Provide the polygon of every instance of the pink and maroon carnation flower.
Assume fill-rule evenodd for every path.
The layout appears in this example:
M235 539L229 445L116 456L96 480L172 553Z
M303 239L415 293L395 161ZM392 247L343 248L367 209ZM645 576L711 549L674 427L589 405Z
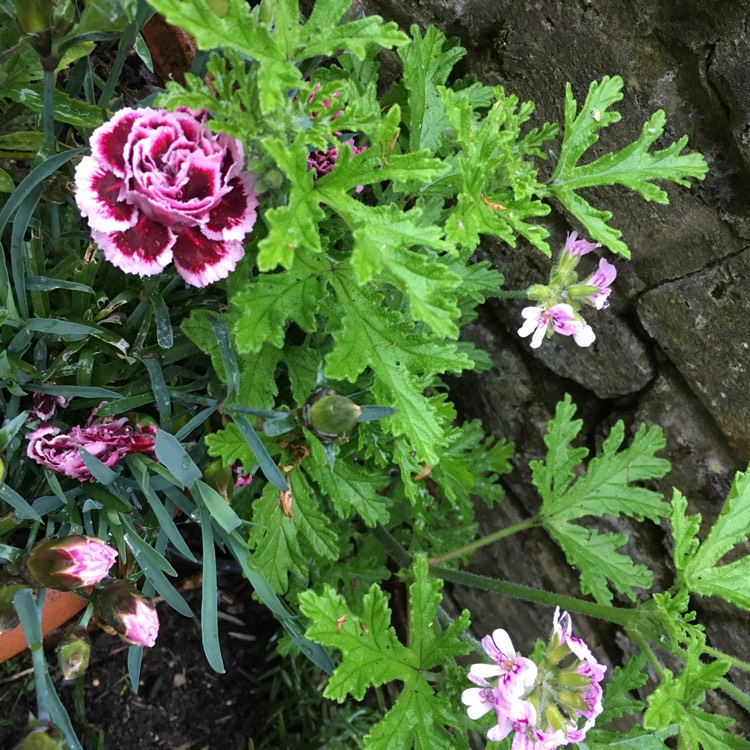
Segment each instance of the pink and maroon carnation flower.
M226 134L216 134L206 128L207 113L183 108L173 112L148 108L136 109L127 108L117 112L111 120L93 132L91 139L92 155L82 159L75 172L77 204L83 215L87 217L93 237L109 261L125 272L145 276L158 274L172 261L187 283L201 287L226 277L244 255L243 240L255 223L257 202L253 174L243 170L244 152L240 141Z

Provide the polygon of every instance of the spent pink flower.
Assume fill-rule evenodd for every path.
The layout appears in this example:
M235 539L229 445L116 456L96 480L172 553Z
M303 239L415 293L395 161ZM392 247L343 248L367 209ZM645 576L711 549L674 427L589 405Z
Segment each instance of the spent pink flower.
M58 427L50 424L43 424L25 436L28 440L27 457L57 473L82 481L90 480L92 476L81 455L80 448L84 449L110 469L129 453L153 453L155 428L141 425L130 426L126 417L115 419L109 416L95 422L93 412L85 427L75 426L64 432Z
M567 235L564 250L566 251L571 255L581 256L586 254L597 248L601 247L601 243L592 243L582 239L578 239L577 232L572 232Z
M32 396L32 407L31 414L32 418L45 422L49 421L54 415L57 407L63 408L67 407L72 398L38 392L34 392ZM45 385L50 385L46 382Z
M611 286L617 275L617 271L616 267L605 259L600 259L599 266L596 272L588 279L584 283L587 285L598 287L598 292L594 295L587 298L595 307L598 311L609 306L608 299L612 291Z
M77 535L73 535L61 539L49 538L34 545L23 560L22 575L28 582L36 585L66 591L90 587L102 581L108 574L117 557L117 551L97 538Z
M138 109L127 108L119 111L106 123L94 131L91 138L91 156L84 157L75 171L76 200L81 213L87 217L94 239L110 262L125 272L145 276L158 274L173 260L178 271L189 284L200 287L227 277L244 254L242 241L255 223L257 202L253 175L243 170L244 152L240 141L226 134L217 134L207 130L207 113L183 108L173 112L148 108Z
M531 348L539 348L549 330L566 336L572 335L576 343L582 347L587 347L596 339L592 328L578 317L572 307L566 303L559 303L547 309L534 307L526 307L520 312L525 321L517 332L519 336L524 337L532 335Z

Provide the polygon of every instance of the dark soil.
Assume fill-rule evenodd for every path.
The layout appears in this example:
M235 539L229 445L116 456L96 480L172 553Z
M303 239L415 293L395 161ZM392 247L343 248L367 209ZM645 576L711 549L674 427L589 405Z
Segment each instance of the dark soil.
M279 627L265 607L253 601L250 586L235 576L220 576L220 637L227 674L216 674L208 665L202 650L199 614L190 621L164 604L159 605L160 631L156 647L145 652L138 695L132 693L127 673L127 646L118 639L99 631L92 634L93 644L91 663L84 679L85 717L77 716L73 706L74 685L62 683L53 649L48 649L48 660L55 685L70 714L80 738L87 749L148 750L159 747L174 750L247 750L262 740L268 705L259 705L253 689L262 673L266 671L270 640ZM29 653L15 659L0 681L0 749L14 747L29 714L36 711ZM181 592L194 611L200 613L200 578L182 579Z

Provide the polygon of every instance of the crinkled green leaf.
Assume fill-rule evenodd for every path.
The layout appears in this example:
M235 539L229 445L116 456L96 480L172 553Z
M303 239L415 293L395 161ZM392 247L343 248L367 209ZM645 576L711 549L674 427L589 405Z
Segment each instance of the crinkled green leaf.
M292 470L289 474L289 480L292 493L291 504L294 517L293 522L318 558L330 560L338 560L340 552L338 536L332 527L331 523L318 505L309 485L300 471Z
M444 85L454 65L466 54L466 50L457 45L446 48L446 36L434 26L428 27L423 36L419 27L414 25L410 28L411 42L398 52L403 65L403 81L409 92L409 142L411 152L424 148L434 151L444 137L448 125L443 104L438 87Z
M662 150L650 151L651 146L663 133L666 120L663 111L659 110L645 123L638 139L628 146L615 153L609 153L585 164L578 165L579 158L600 139L597 131L620 120L620 114L608 110L610 106L622 99L623 78L605 76L602 80L591 84L585 101L579 113L570 84L566 85L565 127L560 156L549 186L551 192L583 225L589 235L617 253L630 257L629 249L620 239L621 233L607 224L611 217L610 213L593 207L575 191L584 188L602 185L623 185L638 193L647 200L668 204L667 192L653 183L664 179L687 187L691 178L702 179L707 171L707 164L700 153L682 154L687 142L686 135Z
M750 471L737 473L722 510L702 544L698 546L696 536L701 516L684 516L685 503L681 496L675 495L678 504L673 515L676 540L679 540L681 581L690 591L707 596L718 596L739 607L750 611L750 595L747 584L750 577L750 555L746 555L735 561L721 565L716 564L734 547L745 542L750 535ZM678 548L676 543L675 552L676 565Z
M529 101L518 106L518 97L506 95L502 87L495 87L496 102L482 119L475 114L468 92L442 88L443 103L456 143L460 148L456 161L460 176L458 201L446 224L446 233L449 240L473 250L478 245L480 234L496 235L515 248L518 233L549 256L550 250L545 240L549 233L542 227L528 222L531 217L548 215L550 208L534 196L545 194L545 188L537 182L537 167L527 157L539 155L537 147L520 148L521 127L531 116L534 107ZM550 138L554 131L548 130L545 137Z
M678 747L682 750L748 750L750 742L726 731L735 723L733 719L717 714L710 714L699 708L705 699L707 690L716 688L731 664L727 661L713 661L705 664L701 659L701 653L705 644L705 636L699 636L689 643L685 662L682 672L676 676L667 668L662 671L660 684L648 698L648 707L643 718L643 728L659 730L676 723L679 727Z
M249 541L250 546L254 549L253 564L264 575L274 592L283 593L288 590L290 574L306 577L307 559L300 549L298 528L291 519L284 514L279 502L279 490L269 483L265 486L262 496L253 503L253 526Z
M387 499L377 492L387 484L388 478L382 474L375 473L345 457L338 457L332 468L326 459L323 447L319 440L310 435L309 445L313 461L304 462L303 469L318 486L323 494L331 503L340 517L348 519L354 512L363 519L366 525L372 527L379 523L384 524L388 522L389 516Z
M352 274L342 269L332 281L343 315L342 327L334 331L335 347L327 359L326 373L330 378L353 381L369 366L378 378L378 387L374 395L379 403L396 407L397 413L383 423L394 435L405 435L420 459L432 465L437 464L439 448L445 443L444 431L435 409L422 395L421 372L458 372L471 366L471 360L453 342L446 342L418 332L398 312L386 308L382 295L367 286L359 287Z
M275 273L264 273L252 278L234 298L233 305L238 312L233 332L238 350L243 353L256 352L265 345L283 348L286 330L290 321L296 323L303 331L312 332L317 329L316 314L325 303L327 295L326 279L330 272L330 265L324 257L301 252L292 269Z
M624 426L620 421L613 426L602 447L601 455L591 460L584 475L575 479L574 468L587 456L584 448L571 448L570 444L580 431L581 421L572 419L575 409L568 395L558 406L545 438L548 451L546 461L531 461L532 479L542 498L541 514L545 527L560 545L571 565L580 570L582 590L604 604L612 601L612 594L608 585L635 601L634 588L649 588L653 579L652 573L643 565L634 563L629 556L616 552L629 540L626 534L601 533L570 522L585 516L622 515L640 520L644 518L656 521L667 514L669 507L659 494L641 487L633 487L630 483L662 477L669 469L669 462L655 457L655 452L665 447L661 429L641 426L628 447L621 449L624 437Z
M470 647L458 638L469 625L468 612L464 611L445 631L441 630L435 617L441 598L442 581L430 579L426 558L418 557L414 565L414 580L409 590L410 647L406 647L399 640L391 624L391 615L386 596L378 586L373 585L365 596L361 612L352 611L343 597L327 586L321 596L308 590L300 595L301 610L312 621L306 634L310 639L341 651L342 659L325 690L325 696L343 703L348 694L361 701L366 690L396 680L403 682L402 692L394 705L384 718L364 739L363 748L444 748L450 750L456 747L456 738L449 729L463 728L465 722L464 711L437 693L423 675L428 670L458 655L467 653Z

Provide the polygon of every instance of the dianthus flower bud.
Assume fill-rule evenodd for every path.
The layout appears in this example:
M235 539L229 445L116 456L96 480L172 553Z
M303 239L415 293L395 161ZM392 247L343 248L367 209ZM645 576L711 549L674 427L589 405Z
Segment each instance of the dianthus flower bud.
M43 66L47 69L54 69L58 58L52 55L54 39L64 36L73 26L75 19L75 3L71 0L13 0L16 12L16 18L18 25L23 32L29 35L31 44L42 59Z
M54 725L49 722L43 722L32 720L29 729L24 737L12 750L63 750L67 747L62 732Z
M115 580L95 591L92 598L97 612L104 622L111 626L126 643L148 647L154 647L160 626L153 602L137 590L129 581Z
M20 621L17 615L13 602L14 595L22 588L27 588L26 584L11 583L0 586L0 634L4 633L13 629L18 626Z
M58 666L65 680L74 680L85 673L89 665L91 646L85 630L81 629L80 631L73 631L66 636L57 648Z
M90 587L98 583L107 576L117 557L117 551L96 538L74 535L62 539L50 538L36 544L23 559L20 572L21 577L31 585L66 591Z
M346 432L357 423L362 413L361 407L346 397L338 394L330 389L324 389L314 393L303 408L303 419L305 424L322 442L334 442L341 439Z

